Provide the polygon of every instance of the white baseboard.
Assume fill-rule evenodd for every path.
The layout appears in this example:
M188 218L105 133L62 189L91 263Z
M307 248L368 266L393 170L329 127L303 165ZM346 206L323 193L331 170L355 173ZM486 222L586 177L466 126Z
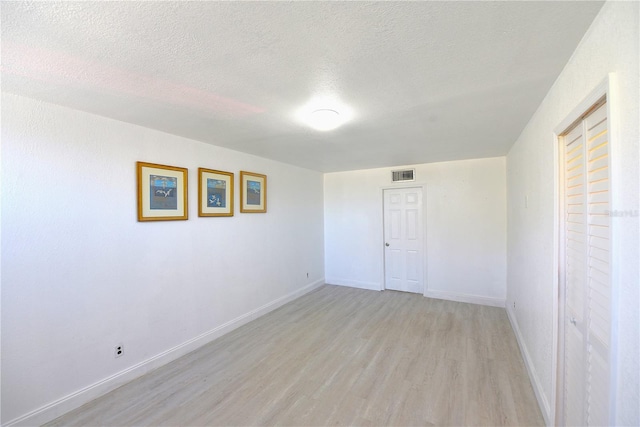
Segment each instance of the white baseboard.
M504 308L506 300L498 298L471 295L444 291L427 290L424 294L425 297L469 303Z
M530 381L534 390L535 395L546 425L551 426L555 425L550 418L551 411L549 403L544 393L543 389L527 348L518 325L515 314L510 307L506 307L507 314L513 330L516 336L517 342L524 360L525 365L527 369Z
M97 398L146 373L179 358L251 321L256 319L307 293L311 292L325 283L325 279L320 279L304 287L279 298L211 330L122 371L26 414L8 422L5 426L26 426L41 425L77 408L90 401Z
M374 282L367 282L350 280L346 279L334 278L327 278L326 281L327 284L343 286L356 288L363 289L380 291L381 287L380 283Z

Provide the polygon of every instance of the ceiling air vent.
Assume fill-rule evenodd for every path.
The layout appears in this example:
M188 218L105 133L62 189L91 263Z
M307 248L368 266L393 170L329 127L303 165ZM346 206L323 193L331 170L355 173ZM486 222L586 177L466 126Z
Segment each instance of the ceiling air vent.
M392 171L392 182L396 182L415 181L415 169L406 169L408 170L404 170Z

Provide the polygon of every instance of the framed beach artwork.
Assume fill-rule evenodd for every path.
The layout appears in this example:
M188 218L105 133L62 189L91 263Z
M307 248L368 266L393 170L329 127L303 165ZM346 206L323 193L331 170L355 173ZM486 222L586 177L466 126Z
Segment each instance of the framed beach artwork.
M234 216L234 174L229 172L200 168L198 170L199 179L198 184L198 207L199 205L198 215L202 217L223 217Z
M243 213L266 213L267 209L267 176L260 174L244 171L240 171L240 192L241 196L240 211Z
M142 162L137 162L138 200L138 221L188 220L187 187L188 169L178 167Z

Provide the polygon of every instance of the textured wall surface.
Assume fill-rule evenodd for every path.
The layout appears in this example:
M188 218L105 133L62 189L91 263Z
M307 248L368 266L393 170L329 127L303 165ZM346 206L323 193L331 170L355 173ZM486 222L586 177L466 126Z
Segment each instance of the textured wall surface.
M505 158L492 158L416 165L416 184L426 184L424 193L426 236L426 276L427 289L444 297L469 297L476 300L500 304L506 297L506 193ZM399 168L382 168L357 171L325 174L325 245L326 278L329 283L348 285L379 290L383 284L383 187L409 186L413 183L391 184L391 171Z
M554 269L554 197L555 147L553 131L610 73L614 73L617 85L613 107L618 115L611 118L613 127L617 125L617 139L613 140L612 170L617 178L612 210L637 211L639 198L639 50L639 2L610 2L605 5L551 90L509 153L507 160L508 206L508 306L516 302L515 316L527 350L531 357L535 375L549 413L554 405L552 387L554 276L558 274ZM639 321L640 297L638 292L639 274L639 217L613 218L621 233L616 244L620 258L613 261L618 273L618 341L617 425L640 425L639 403L640 373ZM524 195L528 195L528 208L524 204Z
M109 119L16 96L2 96L2 421L3 424L136 366L323 279L323 183L321 174ZM136 160L189 168L189 221L136 222ZM197 167L225 170L236 173L236 215L229 218L198 218L197 213ZM264 214L240 214L238 205L239 169L268 175L268 212ZM123 343L125 355L114 359L114 347Z

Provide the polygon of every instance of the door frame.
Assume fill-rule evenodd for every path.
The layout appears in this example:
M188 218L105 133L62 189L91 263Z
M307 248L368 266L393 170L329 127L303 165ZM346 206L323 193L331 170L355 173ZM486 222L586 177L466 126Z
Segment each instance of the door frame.
M422 294L425 298L428 289L427 272L427 247L428 249L427 241L428 231L427 222L427 185L423 182L404 182L393 185L383 186L379 187L381 212L381 222L380 226L382 231L380 248L380 255L381 265L383 265L380 283L380 292L386 289L385 235L384 196L385 190L420 188L422 193L422 220L423 228L422 233L423 242L422 246L423 255L422 259L423 277L423 289Z
M609 73L606 78L589 93L553 130L554 180L554 226L553 267L554 271L553 298L552 383L550 402L540 402L541 406L545 406L549 416L548 425L560 425L564 419L563 406L564 370L564 318L565 314L564 299L565 293L564 282L560 276L565 272L559 259L564 259L564 213L562 201L564 197L564 177L561 153L563 141L562 134L568 129L602 98L606 96L607 118L609 127L610 161L610 208L614 211L619 204L618 177L620 163L618 145L617 98L615 73ZM619 293L619 254L620 228L615 221L611 221L611 327L609 363L610 367L609 424L615 426L617 379L617 336Z

